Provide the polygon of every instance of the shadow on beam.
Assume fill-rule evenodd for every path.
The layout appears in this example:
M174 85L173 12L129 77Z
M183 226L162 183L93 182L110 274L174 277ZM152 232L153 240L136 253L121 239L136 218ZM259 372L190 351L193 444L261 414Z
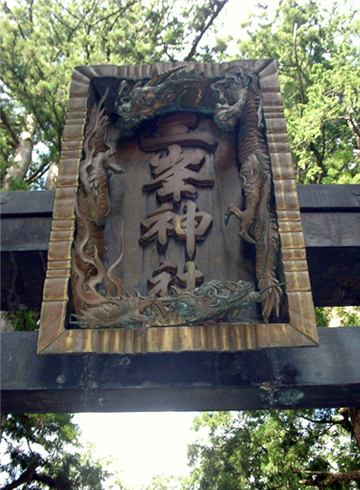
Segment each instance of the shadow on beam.
M37 332L3 333L1 339L2 413L55 413L80 412L222 410L283 409L360 406L360 326L334 329L319 328L320 348L283 348L233 353L205 353L153 354L128 356L95 354L36 356Z
M314 302L316 306L353 306L360 305L360 185L297 185L299 201ZM0 193L1 209L1 261L3 265L1 287L1 309L9 311L24 310L39 310L46 269L47 253L51 224L51 219L54 197L54 191L31 192L20 191Z

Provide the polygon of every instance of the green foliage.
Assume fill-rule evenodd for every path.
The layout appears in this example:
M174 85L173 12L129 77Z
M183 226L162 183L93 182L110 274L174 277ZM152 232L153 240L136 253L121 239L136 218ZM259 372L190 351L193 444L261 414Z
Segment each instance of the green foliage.
M360 307L319 307L315 308L316 320L318 327L326 327L330 326L335 327L341 327L360 326Z
M327 308L329 315L330 321L333 326L343 327L352 326L360 326L360 307L334 307L332 308Z
M9 322L13 327L13 331L31 331L38 330L39 326L40 312L35 312L20 311L16 312L5 312L3 313L5 320Z
M185 490L181 483L181 479L176 477L170 476L170 477L163 475L154 475L151 480L150 484L143 486L141 486L139 490Z
M14 179L13 181L12 179L10 190L15 191L26 191L30 190L30 186L28 183L21 179Z
M3 482L3 489L20 487L30 490L53 488L64 490L104 490L103 484L109 476L102 462L94 459L90 450L83 452L79 451L78 437L79 429L72 421L72 415L66 414L37 414L32 415L12 415L4 416L2 420L2 443L3 453L0 471Z
M344 308L338 307L340 308L335 308L335 310L339 310L338 313L342 318L341 326L360 326L360 309L358 308Z
M329 308L320 307L316 307L315 309L316 323L318 327L327 327L329 324L330 319L330 315Z
M285 113L298 180L304 183L360 183L359 161L360 143L360 97L358 88L360 84L360 45L359 41L360 27L359 15L349 9L349 15L341 13L340 8L335 5L327 9L312 0L301 4L294 0L287 0L280 3L274 15L265 6L259 6L259 12L243 25L249 37L246 41L239 40L240 57L255 58L275 58L278 63Z
M199 434L198 440L188 448L189 461L192 467L192 488L202 490L270 490L274 489L283 490L314 487L301 482L305 480L309 481L310 472L338 471L344 472L359 468L360 461L358 448L351 436L348 419L334 409L313 410L260 411L235 413L225 412L203 413L194 421L194 428ZM336 490L348 490L352 488L360 488L359 482L349 481L343 484L338 482L325 488Z
M3 12L0 19L2 35L1 46L2 130L0 160L0 176L2 180L13 160L17 137L24 128L27 114L32 114L36 121L33 158L26 177L27 184L43 186L42 176L52 162L59 161L70 79L73 67L88 64L137 64L181 60L226 61L230 36L215 39L211 44L206 44L206 34L215 27L215 22L227 0L188 1L170 0L137 1L133 0L79 1L71 0L63 6L60 2L41 0L2 2ZM324 8L312 0L301 4L294 0L284 0L274 14L262 4L243 27L248 36L238 41L239 58L274 58L278 61L286 117L298 180L305 183L360 183L359 161L360 149L359 50L360 18L349 8L349 16L337 7ZM17 182L14 188L21 188Z
M70 80L73 68L80 65L114 64L118 65L152 63L158 61L173 61L179 59L194 59L211 51L207 45L201 47L200 43L219 15L227 0L207 0L201 3L196 0L187 0L186 5L178 0L147 1L137 0L93 0L71 0L65 3L45 0L17 0L9 2L1 1L2 13L0 17L1 43L2 56L0 61L2 124L0 173L2 180L12 161L17 143L17 136L23 131L27 114L32 114L36 122L34 145L33 160L26 177L28 185L38 181L47 170L51 162L58 162L61 149L62 134L65 122Z

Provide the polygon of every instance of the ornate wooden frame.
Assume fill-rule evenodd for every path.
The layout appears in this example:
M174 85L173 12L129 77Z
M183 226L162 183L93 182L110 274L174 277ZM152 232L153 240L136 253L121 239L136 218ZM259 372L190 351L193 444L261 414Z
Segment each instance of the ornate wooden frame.
M295 346L316 346L318 342L315 317L309 278L294 175L275 60L246 60L220 64L174 63L161 63L136 67L99 66L75 68L72 79L55 199L48 257L47 274L44 287L38 347L38 353L43 354L96 352L101 353L130 354L155 352L204 351L234 351L274 347ZM280 243L282 276L286 283L286 297L288 312L288 321L279 323L253 322L229 323L223 322L184 326L161 326L147 329L143 335L138 335L135 328L67 328L72 264L72 253L76 223L75 210L79 181L79 166L83 156L84 133L89 111L93 105L94 81L112 84L114 80L118 81L150 80L155 74L173 70L179 66L185 66L187 71L195 70L213 78L234 67L256 73L262 96L267 145L271 163L272 183L276 206L276 213Z

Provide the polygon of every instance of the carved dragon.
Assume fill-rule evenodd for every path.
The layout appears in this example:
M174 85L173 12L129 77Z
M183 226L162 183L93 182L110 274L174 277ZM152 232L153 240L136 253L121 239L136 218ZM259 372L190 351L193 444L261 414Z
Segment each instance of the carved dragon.
M82 307L78 307L74 316L77 320L73 322L85 326L95 327L130 326L142 324L144 329L154 322L155 317L150 317L143 314L150 306L155 305L164 313L164 307L155 295L149 295L144 298L129 295L125 291L121 280L113 274L114 269L119 265L124 256L124 249L123 230L121 230L122 241L120 254L118 258L107 271L99 257L96 244L93 249L93 256L88 255L85 251L85 247L90 237L90 230L88 220L81 212L76 201L76 212L78 219L83 222L85 234L82 240L76 242L72 253L73 261L73 268L77 278L75 285L76 296L82 303ZM79 263L79 257L82 264L91 264L97 272L87 279Z
M102 105L107 94L92 108L84 141L84 158L80 164L79 173L80 183L76 207L78 230L73 252L73 285L76 295L74 303L77 321L81 326L102 327L134 327L142 334L149 326L160 325L200 324L212 320L219 320L227 315L232 318L241 310L257 302L262 302L264 318L267 322L273 309L278 312L282 290L275 272L279 243L277 226L270 209L271 184L270 171L270 161L263 133L262 100L256 75L240 68L231 68L211 84L203 75L192 72L179 72L185 67L177 67L161 75L155 70L152 79L145 82L139 81L133 88L126 80L121 83L117 100L120 127L126 130L134 129L143 121L157 115L176 110L193 110L206 114L213 114L216 123L223 131L231 131L238 127L240 173L246 202L244 212L231 204L226 214L226 222L233 213L240 221L240 236L256 246L256 272L259 291L250 283L213 280L190 291L177 291L177 295L158 298L152 293L146 297L134 296L125 293L121 280L114 275L114 270L125 255L123 242L119 257L106 272L103 262L104 246L104 225L110 209L109 192L109 178L112 172L120 173L125 171L111 159L114 153L106 142L107 117Z
M85 210L88 218L99 226L104 226L106 218L110 211L109 186L109 179L111 172L120 173L126 171L115 162L111 160L115 153L114 149L106 143L106 129L108 118L102 105L108 94L107 90L99 103L94 105L90 113L88 127L84 140L84 153L85 157L81 162L79 166L79 178L80 182L79 197L79 203L80 209Z
M224 131L233 131L240 118L248 97L249 89L252 79L248 73L238 68L231 68L225 72L224 76L211 85L212 89L219 94L219 100L215 107L214 116L214 120L219 127ZM261 112L261 107L259 109Z
M231 319L241 311L254 304L261 302L261 297L264 291L256 291L252 283L240 280L236 282L228 281L211 280L200 287L190 291L183 291L176 295L159 298L150 293L147 297L127 295L108 298L95 292L94 305L86 298L88 302L88 307L80 310L75 316L77 319L76 323L84 327L118 327L137 328L138 335L142 335L149 327L160 325L174 325L205 324L209 322L216 322L227 316ZM158 312L154 311L155 306ZM79 290L80 294L85 294ZM94 290L90 293L94 295Z
M106 218L110 210L109 187L109 179L111 172L120 173L125 171L117 163L111 160L115 152L106 142L106 130L108 118L102 105L107 95L107 90L99 103L94 105L89 115L89 119L84 140L84 156L79 166L79 189L76 197L77 223L77 232L74 247L73 261L84 276L86 282L91 281L98 273L98 268L104 254L104 229ZM72 280L73 288L77 291L79 276L74 270L72 274ZM73 299L75 309L83 306L83 302L77 294ZM85 256L90 259L83 260Z
M271 188L270 159L263 133L262 96L258 86L258 81L255 73L244 73L240 70L234 68L230 74L230 79L228 83L229 74L225 75L224 80L220 80L216 85L221 88L226 87L230 84L230 94L233 100L233 104L228 103L225 97L225 89L222 95L223 105L226 109L229 105L230 120L223 112L219 110L222 120L231 121L233 109L240 101L244 108L240 115L238 152L240 165L240 174L243 184L243 190L245 197L245 210L243 211L231 204L228 208L225 217L226 225L231 215L235 215L240 221L240 236L256 246L256 273L259 289L263 290L262 303L264 320L267 322L271 313L275 309L278 316L282 290L276 275L276 266L278 258L279 244L279 237L277 225L270 208ZM249 87L246 98L244 98L244 85ZM237 84L233 82L234 78L242 82Z
M184 70L184 66L180 66L161 74L155 69L151 80L144 83L140 80L132 87L125 79L121 82L117 98L116 105L117 111L120 117L118 125L124 129L129 130L137 126L143 121L170 110L172 108L174 109L179 108L179 100L190 85L194 87L196 80L188 80L187 85L182 78L178 84L174 83L174 74L180 70Z
M177 296L173 296L161 298L163 304L169 308L167 318L180 323L190 324L195 323L199 324L222 319L227 316L231 319L235 318L239 312L256 303L261 302L261 297L265 290L261 291L256 291L253 283L241 280L237 281L230 281L210 280L210 281L191 291L178 291Z

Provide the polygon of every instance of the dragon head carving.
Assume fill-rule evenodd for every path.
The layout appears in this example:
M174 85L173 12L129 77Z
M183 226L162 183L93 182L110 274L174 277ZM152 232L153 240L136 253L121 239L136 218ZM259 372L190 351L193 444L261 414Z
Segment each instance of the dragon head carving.
M175 73L185 68L181 65L161 74L160 75L156 69L151 79L145 83L139 81L132 87L125 79L121 82L115 106L120 117L117 125L126 130L130 130L136 127L143 121L165 112L171 107L176 99L180 96L183 89L180 84L175 87L171 82Z

